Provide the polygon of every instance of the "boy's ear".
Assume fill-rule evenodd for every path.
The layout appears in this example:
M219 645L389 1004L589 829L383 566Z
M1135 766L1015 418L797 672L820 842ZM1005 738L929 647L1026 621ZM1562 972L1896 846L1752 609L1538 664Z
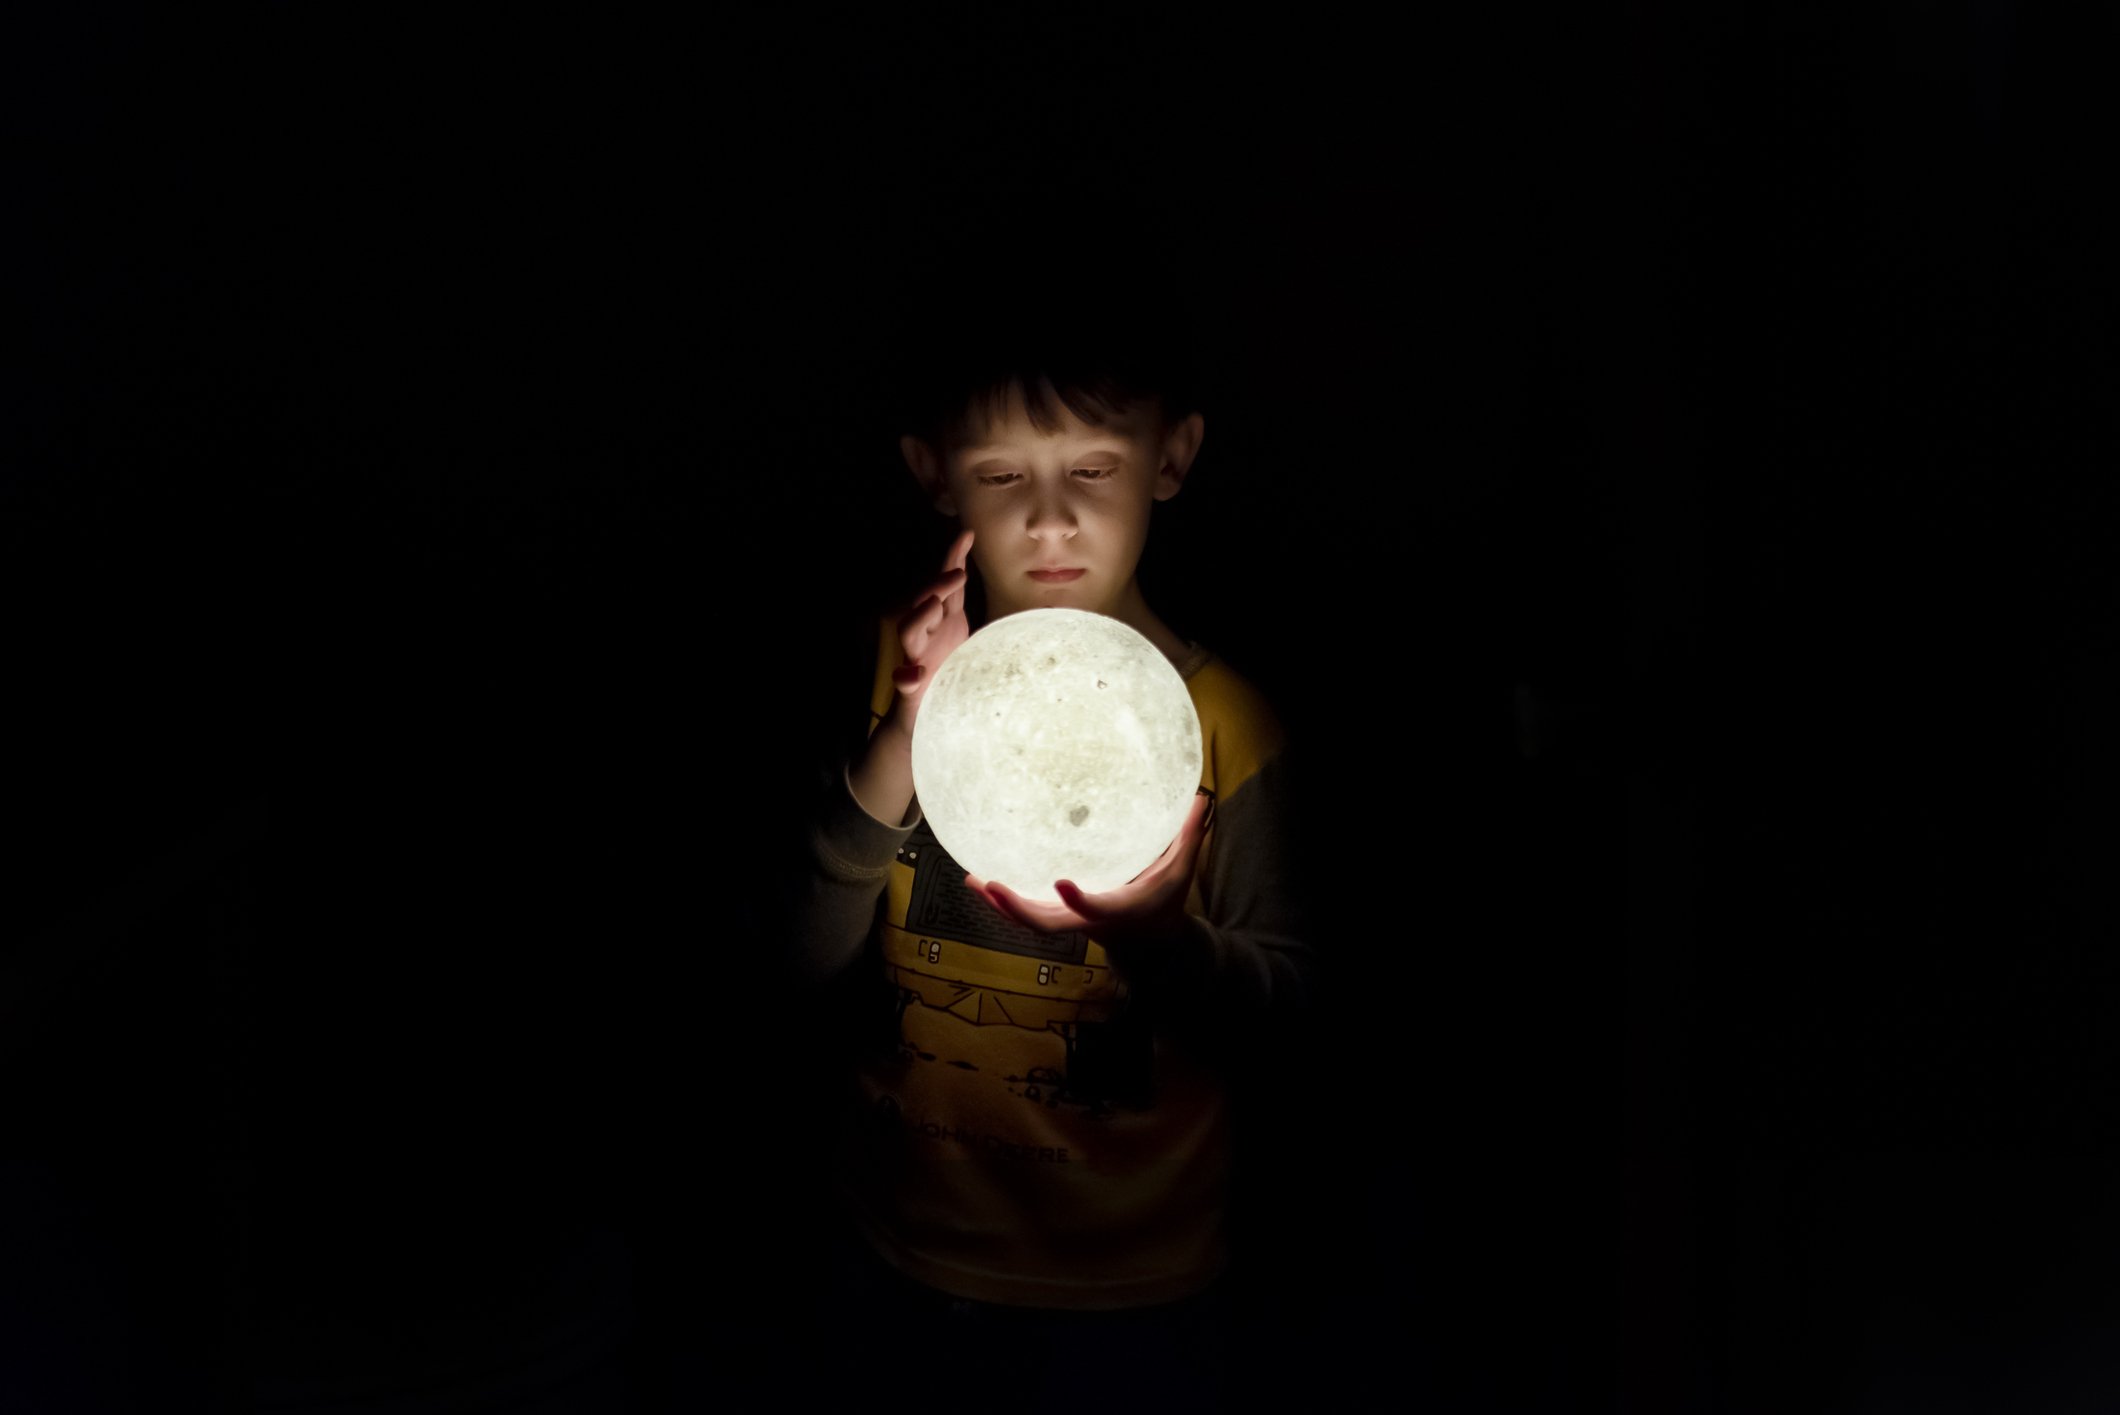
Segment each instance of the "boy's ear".
M933 448L922 438L908 433L900 438L901 453L916 480L941 514L952 517L958 513L955 500L950 492L940 459Z
M1196 411L1172 426L1163 444L1163 461L1158 471L1154 495L1156 500L1168 500L1178 494L1204 437L1204 416Z

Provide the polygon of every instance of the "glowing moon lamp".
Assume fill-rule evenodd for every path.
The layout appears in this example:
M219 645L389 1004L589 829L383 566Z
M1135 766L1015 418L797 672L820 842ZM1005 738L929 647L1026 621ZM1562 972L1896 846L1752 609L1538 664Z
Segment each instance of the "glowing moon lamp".
M1197 714L1179 671L1144 636L1114 618L1076 609L1040 607L1005 616L980 629L952 652L923 695L911 745L917 801L943 849L970 873L1004 884L1027 899L1054 901L1053 881L1067 878L1092 895L1124 884L1153 862L1179 833L1200 782L1203 743Z

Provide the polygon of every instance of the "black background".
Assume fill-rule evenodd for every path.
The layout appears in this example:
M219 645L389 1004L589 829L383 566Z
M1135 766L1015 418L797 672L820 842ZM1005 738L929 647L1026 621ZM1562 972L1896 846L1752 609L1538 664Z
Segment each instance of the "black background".
M1301 830L1328 976L1328 1024L1281 1083L1247 1181L1250 1384L1279 1408L1950 1411L2095 1409L2116 1395L2115 1205L2108 708L2114 279L2101 157L2112 30L1988 1L1955 8L1660 6L1304 23L1098 10L683 22L315 9L178 17L109 8L9 25L8 342L0 500L11 713L0 1405L27 1410L311 1409L344 1392L379 1408L648 1409L754 1399L831 1350L796 1320L822 1196L816 1018L770 983L776 928L761 892L816 752L865 693L871 617L927 574L948 536L905 477L870 391L899 337L894 278L933 228L1049 219L1090 242L1175 232L1216 359L1207 444L1143 564L1152 601L1281 704L1311 785ZM1025 271L1026 298L1067 298L1066 271Z

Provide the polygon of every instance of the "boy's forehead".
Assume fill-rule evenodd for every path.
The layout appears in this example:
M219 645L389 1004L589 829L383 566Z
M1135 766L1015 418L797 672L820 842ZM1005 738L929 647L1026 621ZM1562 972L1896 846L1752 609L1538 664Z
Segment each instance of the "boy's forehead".
M1099 425L1086 422L1056 398L1048 404L1058 425L1047 430L1034 423L1019 391L1011 388L1004 406L973 406L965 418L964 443L957 451L967 457L998 454L1030 448L1056 447L1067 448L1085 444L1138 442L1152 439L1156 433L1154 404L1133 407Z

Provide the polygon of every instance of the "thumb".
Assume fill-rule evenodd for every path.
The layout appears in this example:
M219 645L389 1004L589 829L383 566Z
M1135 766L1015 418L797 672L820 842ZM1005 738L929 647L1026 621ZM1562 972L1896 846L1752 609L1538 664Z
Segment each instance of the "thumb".
M1187 815L1173 844L1176 851L1181 852L1191 849L1204 835L1213 818L1216 799L1203 789L1196 793Z

